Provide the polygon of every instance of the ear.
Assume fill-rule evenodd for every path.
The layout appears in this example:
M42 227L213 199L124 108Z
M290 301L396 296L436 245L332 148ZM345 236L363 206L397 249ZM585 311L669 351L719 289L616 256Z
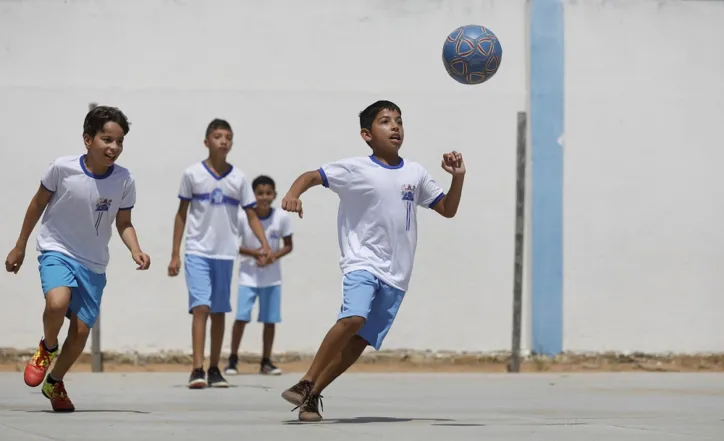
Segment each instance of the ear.
M372 138L371 132L367 129L362 129L360 133L361 136L364 141L368 143L371 142Z
M86 147L87 148L89 148L91 146L93 139L90 135L86 134L84 134L83 137L84 143Z

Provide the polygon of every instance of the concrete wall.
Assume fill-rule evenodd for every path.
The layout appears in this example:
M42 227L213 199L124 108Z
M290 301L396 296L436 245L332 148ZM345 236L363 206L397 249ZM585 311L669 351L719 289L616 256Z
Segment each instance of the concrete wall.
M469 350L505 350L510 344L512 305L516 113L526 107L525 22L524 1L352 1L141 1L0 2L0 144L6 165L0 183L6 190L6 215L0 218L0 248L6 254L15 242L26 207L48 162L56 156L82 151L81 128L89 101L121 107L133 122L120 163L135 172L139 192L134 218L143 246L153 259L151 271L138 273L118 237L113 237L109 282L101 312L104 350L190 350L190 324L184 280L166 277L180 174L187 165L204 158L203 135L207 123L214 117L228 118L237 134L230 160L251 176L264 172L276 178L282 194L300 173L334 159L369 152L359 137L357 113L376 99L390 99L402 106L407 132L404 154L426 165L445 188L451 180L439 166L442 153L456 148L464 153L469 168L464 199L457 218L447 221L431 211L421 213L421 231L414 280L385 348ZM325 189L314 189L305 198L305 219L294 221L296 250L283 261L284 280L283 324L278 328L276 350L314 351L339 311L340 279L336 238L336 196ZM476 22L489 26L501 38L505 52L501 72L487 86L465 87L448 78L440 59L443 40L457 25ZM0 311L0 347L32 347L42 334L41 317L43 305L33 244L20 274L0 277L5 306ZM242 349L260 351L261 327L255 324L247 332Z
M81 150L81 124L89 102L118 105L134 122L121 163L135 172L140 191L134 216L143 245L153 258L152 271L138 274L118 238L113 238L109 288L103 304L103 342L105 350L190 350L190 321L183 279L166 277L179 176L184 167L203 158L202 132L210 119L221 116L231 122L238 136L230 159L252 176L264 172L276 177L282 194L299 173L329 160L367 152L358 135L356 113L375 99L391 99L402 106L407 128L406 155L424 163L446 187L450 180L438 166L441 153L455 148L464 152L469 170L459 216L451 221L423 212L421 238L410 292L385 348L492 351L510 348L512 302L516 111L529 109L531 132L523 348L540 352L625 350L694 352L723 350L724 338L721 261L724 254L722 187L719 169L723 156L718 125L724 121L724 87L719 78L724 68L724 1L529 0L245 1L97 1L87 2L0 1L0 149L7 165L0 181L6 190L6 215L0 218L0 249L10 251L28 202L49 159ZM278 331L276 350L313 351L334 320L340 299L335 230L335 195L319 188L305 196L305 219L294 221L296 251L284 261L284 322ZM495 31L504 45L501 73L481 87L464 87L447 78L439 57L446 33L464 23L482 23ZM0 309L0 347L30 347L41 334L42 302L33 247L20 274L0 277L6 307ZM256 323L246 334L242 349L258 352L262 330Z

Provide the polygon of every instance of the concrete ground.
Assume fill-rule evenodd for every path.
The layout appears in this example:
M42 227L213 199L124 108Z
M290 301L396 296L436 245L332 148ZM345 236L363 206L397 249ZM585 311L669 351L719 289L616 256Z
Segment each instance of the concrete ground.
M39 388L32 389L23 384L22 373L1 373L0 381L0 440L15 441L57 440L120 441L209 440L213 439L347 441L380 437L385 440L415 440L448 438L452 440L550 440L554 441L637 440L724 440L724 374L632 373L560 374L353 374L342 377L324 393L325 422L300 424L280 393L298 378L297 374L270 377L243 375L228 378L233 385L230 389L192 390L185 389L186 373L72 373L66 379L67 388L78 409L74 414L54 414Z

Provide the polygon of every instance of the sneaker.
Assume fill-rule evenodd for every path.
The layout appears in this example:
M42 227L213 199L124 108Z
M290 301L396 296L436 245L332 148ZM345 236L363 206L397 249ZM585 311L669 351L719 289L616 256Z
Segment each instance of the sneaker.
M210 367L207 374L208 384L211 387L225 388L229 387L229 384L222 375L218 367Z
M264 359L261 363L260 368L260 373L266 375L281 375L282 370L276 366L268 359Z
M318 422L322 420L322 417L320 411L320 407L323 411L322 396L318 394L313 395L309 394L306 398L303 403L299 408L299 413L298 417L299 421L308 422Z
M228 360L228 364L224 371L225 374L230 375L237 375L238 373L237 364L238 366L238 356L236 355L230 355Z
M310 381L305 381L303 380L283 392L281 396L287 401L292 404L298 407L302 405L307 395L310 395L313 385Z
M191 389L202 389L207 387L206 376L203 368L197 368L192 371L189 379L188 386Z
M26 365L24 371L24 380L27 385L31 387L36 387L42 383L46 375L52 361L58 353L57 346L53 352L49 352L46 348L43 340L41 340L37 349L34 355Z
M69 398L64 386L64 381L58 381L51 384L49 374L42 387L42 392L44 396L50 400L52 408L56 412L73 412L75 408L72 402Z

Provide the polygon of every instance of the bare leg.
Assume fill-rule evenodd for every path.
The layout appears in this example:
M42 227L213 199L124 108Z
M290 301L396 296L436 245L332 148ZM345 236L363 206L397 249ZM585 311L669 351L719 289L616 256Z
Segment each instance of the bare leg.
M90 331L90 328L73 313L71 316L68 334L58 358L50 374L55 380L63 380L64 377L82 353L87 342Z
M272 349L275 333L275 323L265 323L263 330L263 358L267 359L271 359Z
M209 367L218 367L223 340L225 321L225 313L213 313L211 316L211 330L210 334L211 339L210 346L210 360Z
M238 355L239 350L241 341L243 336L244 329L247 322L238 320L237 319L234 323L232 330L231 349L231 355Z
M311 365L302 381L316 382L322 371L327 368L340 353L354 335L361 329L365 322L363 317L354 316L345 318L338 320L332 328L328 332L322 342L315 356Z
M44 340L47 347L52 348L58 344L58 336L64 322L66 312L70 303L71 295L71 289L68 287L58 287L49 291L46 295L46 306L43 314L44 334Z
M203 368L204 358L204 353L206 334L206 325L209 314L209 308L206 306L200 306L193 309L192 336L193 360L193 369Z
M319 394L330 384L356 362L368 345L368 342L356 334L342 350L319 376L312 389L312 394Z

